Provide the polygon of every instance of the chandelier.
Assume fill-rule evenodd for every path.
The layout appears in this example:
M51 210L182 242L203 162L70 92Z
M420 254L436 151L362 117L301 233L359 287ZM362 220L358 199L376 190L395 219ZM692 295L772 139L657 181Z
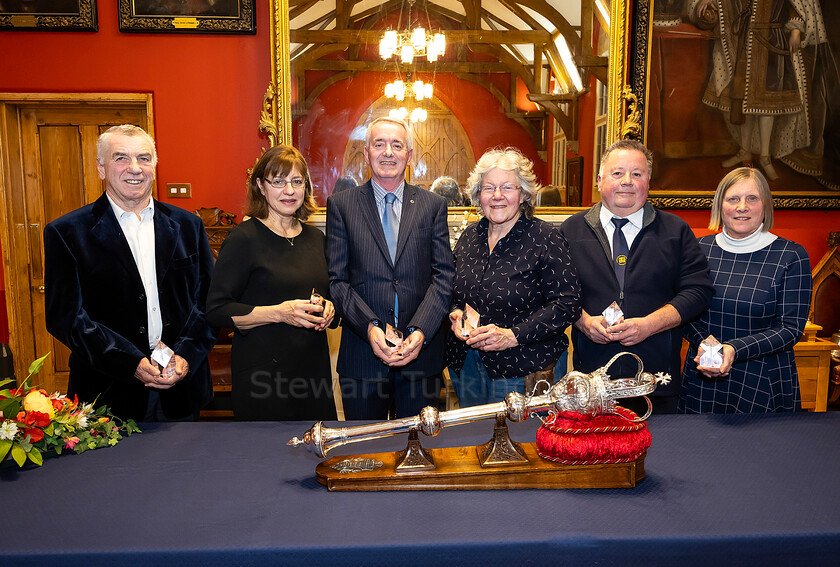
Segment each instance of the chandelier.
M411 82L411 73L406 73L406 81L397 80L391 83L387 83L384 88L384 93L387 98L394 98L398 101L403 101L406 97L413 98L419 102L423 100L432 98L433 94L433 85L419 80Z
M408 29L411 24L411 10L415 0L408 0L409 6L406 27L405 31L388 30L380 41L380 54L382 58L387 60L395 54L399 54L401 62L409 65L415 57L426 57L429 62L435 62L445 51L445 39L443 34L439 33L433 35L427 33L423 27L414 28L413 32Z
M404 107L397 109L392 109L389 113L389 117L401 120L406 120L407 117L412 122L424 122L427 118L427 110L420 108L415 108L410 112Z

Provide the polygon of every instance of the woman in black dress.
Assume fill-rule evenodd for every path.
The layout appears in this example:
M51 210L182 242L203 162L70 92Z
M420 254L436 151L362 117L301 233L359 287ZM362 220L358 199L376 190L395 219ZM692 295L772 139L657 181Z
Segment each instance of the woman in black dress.
M321 231L304 223L315 208L307 166L299 150L289 146L277 146L265 152L256 165L249 181L246 214L251 217L232 230L220 249L207 301L208 319L214 326L234 328L231 358L233 412L236 420L314 420L337 419L333 397L328 344L325 331L334 318L334 305L325 298L322 305L309 301L313 290L326 295L329 285L324 249L325 238Z

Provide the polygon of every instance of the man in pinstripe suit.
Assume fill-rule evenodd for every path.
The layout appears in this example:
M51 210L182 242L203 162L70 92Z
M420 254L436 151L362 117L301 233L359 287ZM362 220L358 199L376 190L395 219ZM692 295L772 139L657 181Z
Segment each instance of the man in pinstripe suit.
M371 171L371 179L362 185L331 196L327 204L327 253L331 296L342 319L342 337L337 365L346 419L386 419L390 409L396 417L416 415L426 405L436 405L440 391L446 329L444 325L449 307L454 270L449 241L446 203L443 198L405 182L405 169L413 154L411 134L404 121L380 117L368 125L364 154ZM395 354L386 342L384 331L387 323L401 330L406 339L402 355Z

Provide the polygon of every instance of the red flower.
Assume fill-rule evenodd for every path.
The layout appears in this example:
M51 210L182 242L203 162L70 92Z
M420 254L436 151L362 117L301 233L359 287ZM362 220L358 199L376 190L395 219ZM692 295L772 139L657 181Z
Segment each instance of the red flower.
M40 441L44 438L44 432L36 427L34 428L24 428L23 433L24 437L29 434L30 439L30 443L36 443Z
M50 423L50 418L48 414L42 412L32 411L27 412L21 411L16 417L16 421L17 421L24 425L38 427L47 427Z

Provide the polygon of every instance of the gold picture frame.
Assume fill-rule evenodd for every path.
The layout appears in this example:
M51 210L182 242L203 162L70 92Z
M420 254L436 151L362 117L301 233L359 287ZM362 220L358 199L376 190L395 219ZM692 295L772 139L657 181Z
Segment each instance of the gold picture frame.
M818 116L840 116L840 75L832 76L827 62L834 59L830 46L839 39L840 12L825 0L810 3L802 16L792 13L772 14L770 1L754 1L744 22L730 20L727 2L715 2L712 9L699 11L701 4L634 0L632 30L627 47L644 45L646 64L627 64L627 71L641 81L640 73L644 72L645 92L638 100L642 111L643 140L655 157L649 200L657 207L676 209L710 209L717 184L732 169L748 164L762 171L768 179L776 209L840 209L840 168L831 156L839 150L836 141L829 152L831 122L819 123ZM801 46L791 47L786 21L803 21ZM765 87L764 73L770 76L772 66L774 76L796 77L790 85ZM717 52L744 63L727 72L715 57ZM782 98L786 91L796 102ZM825 150L815 150L824 140ZM791 10L801 3L791 2ZM738 94L742 83L748 85Z
M654 0L612 0L608 84L607 143L624 138L633 138L648 144L650 114L651 50L654 27ZM289 59L289 0L271 0L271 79L266 92L260 118L259 128L268 136L270 146L280 143L291 144L290 64ZM710 208L717 182L710 181L703 190L675 188L663 189L657 185L655 164L649 200L656 206L663 208L682 209ZM840 189L801 190L793 189L773 190L776 208L829 209L840 209ZM726 172L721 169L720 178Z
M255 0L204 0L192 4L184 3L182 11L155 0L118 0L118 8L119 28L121 32L187 33L212 34L256 34Z

